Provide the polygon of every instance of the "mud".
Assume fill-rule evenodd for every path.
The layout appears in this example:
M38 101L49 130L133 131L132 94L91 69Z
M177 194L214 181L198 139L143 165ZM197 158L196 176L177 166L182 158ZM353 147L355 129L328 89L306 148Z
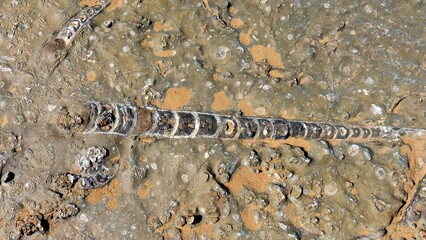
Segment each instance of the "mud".
M309 121L352 123L426 129L426 66L423 22L426 10L423 1L369 3L340 0L331 2L236 1L179 1L115 0L86 26L54 69L40 65L38 55L45 41L84 6L98 3L91 0L65 2L5 0L0 2L0 239L381 239L425 239L425 216L426 136L411 134L391 143L311 140L224 141L219 139L163 139L83 134L76 130L84 119L80 108L89 101L115 102L175 110L201 111L250 116L279 117ZM106 171L102 164L116 171L105 173L82 167L85 151L94 146L107 152L102 161L91 163ZM92 184L84 188L81 175L91 179Z

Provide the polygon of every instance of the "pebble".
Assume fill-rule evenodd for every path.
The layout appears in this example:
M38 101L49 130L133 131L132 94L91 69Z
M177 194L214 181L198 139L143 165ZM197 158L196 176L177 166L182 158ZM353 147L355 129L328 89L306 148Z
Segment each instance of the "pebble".
M379 115L383 114L384 110L383 107L375 104L371 104L371 112L375 115Z
M376 168L375 172L375 176L380 180L382 180L386 178L387 174L385 169L381 167L377 167L379 168Z
M335 182L331 182L333 183L330 183L324 186L324 191L326 195L331 196L335 195L338 191L338 188L336 183Z
M291 193L290 193L293 197L298 198L302 195L302 191L303 191L301 187L299 186L293 186L291 189Z
M365 5L364 7L364 11L369 14L373 12L373 9L371 5Z
M187 174L183 174L182 173L181 178L184 183L187 183L189 180L189 176Z
M128 46L124 46L122 49L123 52L125 53L129 53L130 51L130 47Z
M158 168L157 164L155 163L151 163L150 166L153 170L157 170Z
M365 148L363 148L362 151L362 155L365 160L370 161L372 160L372 156L369 149Z
M55 110L57 106L55 105L48 104L47 107L48 111L53 112L51 111Z
M360 146L356 144L352 144L348 149L348 154L353 157L357 155L360 151Z
M83 222L87 223L89 220L88 216L85 214L83 213L81 214L79 219Z

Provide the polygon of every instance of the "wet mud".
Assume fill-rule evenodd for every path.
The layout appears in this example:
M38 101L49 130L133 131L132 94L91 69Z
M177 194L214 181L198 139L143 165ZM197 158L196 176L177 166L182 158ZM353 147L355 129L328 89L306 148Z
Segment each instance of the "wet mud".
M95 6L102 1L86 0L69 2L4 0L0 5L0 239L424 239L426 235L426 163L426 136L414 132L394 141L310 140L295 138L283 140L165 139L152 137L85 134L79 128L86 118L81 108L91 101L131 104L138 107L155 107L160 109L208 112L239 116L272 117L306 121L426 129L426 66L424 34L425 6L423 1L388 2L318 1L184 1L114 0L83 26L71 43L57 57L39 58L45 42L55 36L68 20L87 6Z

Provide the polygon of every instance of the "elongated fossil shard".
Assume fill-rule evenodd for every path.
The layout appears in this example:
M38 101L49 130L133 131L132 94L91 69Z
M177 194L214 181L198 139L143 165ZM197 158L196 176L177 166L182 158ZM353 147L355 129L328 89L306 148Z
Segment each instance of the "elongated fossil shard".
M388 126L364 126L348 124L336 124L316 122L298 121L282 119L223 115L212 113L182 111L162 110L149 107L141 108L131 105L112 103L89 102L85 122L83 133L112 134L124 136L129 135L141 135L168 138L206 138L229 139L272 139L283 140L289 138L336 140L379 140L396 139L408 132L415 132L421 134L426 134L424 129L397 128Z
M89 6L84 8L78 13L67 21L59 30L54 33L52 37L45 41L39 53L37 60L40 66L41 70L45 71L45 73L50 74L64 57L66 56L73 42L81 32L84 27L98 14L106 7L110 4L112 0L103 0L98 4L93 6Z

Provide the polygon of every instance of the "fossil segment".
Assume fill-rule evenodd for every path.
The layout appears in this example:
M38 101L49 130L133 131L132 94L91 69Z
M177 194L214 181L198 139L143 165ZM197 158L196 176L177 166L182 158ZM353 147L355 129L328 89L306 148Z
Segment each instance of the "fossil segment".
M113 134L125 136L134 134L168 138L207 138L230 139L282 139L293 138L335 140L377 140L396 139L408 132L414 132L420 134L425 134L425 130L421 129L398 128L387 126L359 126L348 124L340 124L320 123L269 118L232 116L209 113L182 111L162 110L148 107L140 108L130 105L111 103L90 102L88 106L90 112L88 121L83 132L88 133Z
M103 0L98 4L93 6L89 6L84 8L78 13L67 21L59 30L54 33L52 37L44 42L38 56L37 60L43 69L49 74L54 70L57 65L66 55L73 42L80 33L84 26L88 25L89 22L106 7L111 3L111 0Z

